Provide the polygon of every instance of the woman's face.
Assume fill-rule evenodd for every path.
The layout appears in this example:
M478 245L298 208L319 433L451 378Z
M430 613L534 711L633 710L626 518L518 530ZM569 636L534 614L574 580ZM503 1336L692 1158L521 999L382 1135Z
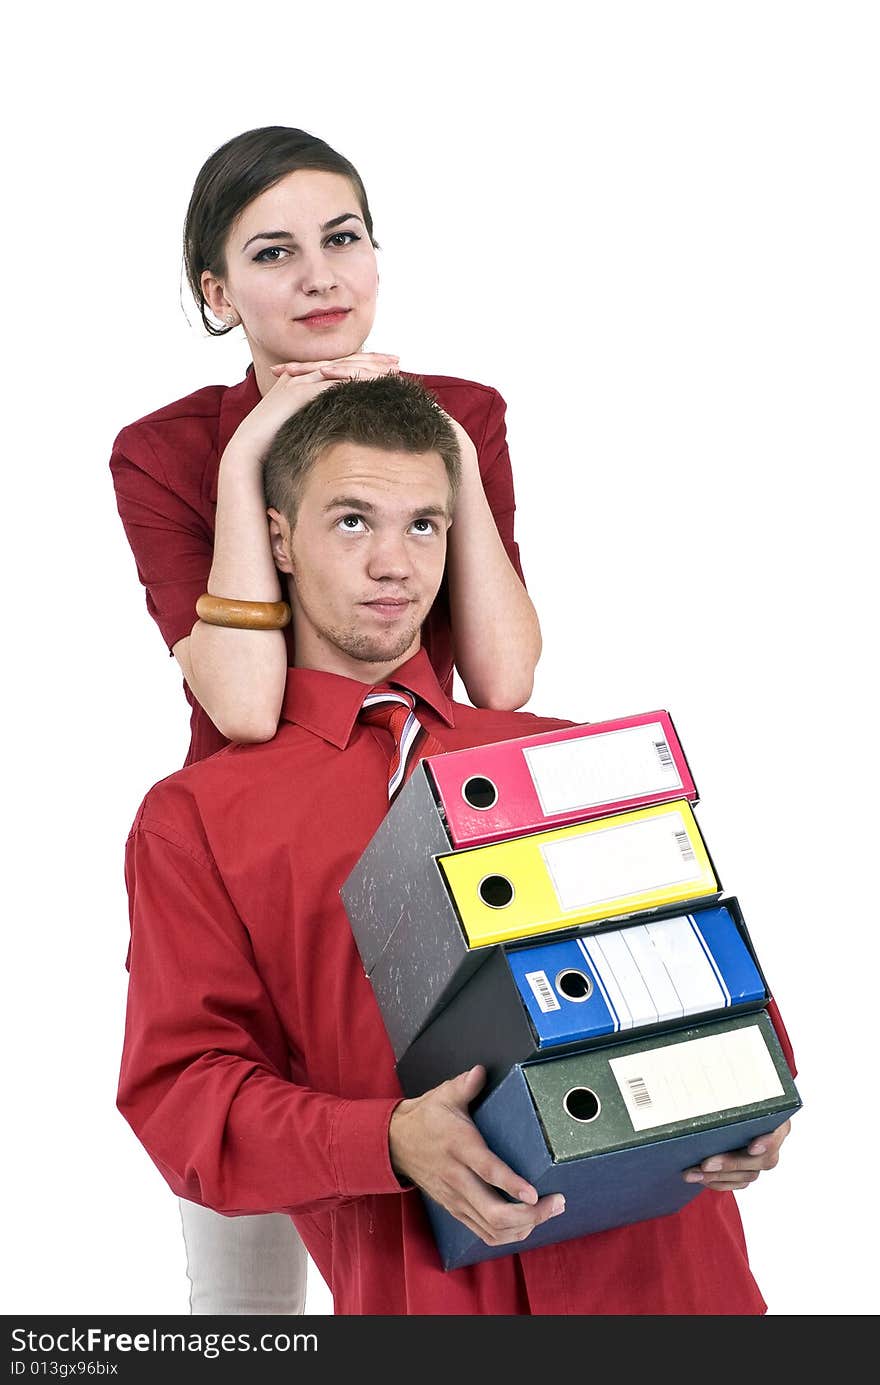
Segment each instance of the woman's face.
M225 246L226 274L221 280L206 271L202 281L207 303L221 321L232 311L241 319L257 368L292 361L335 359L360 350L373 326L378 280L376 257L352 184L344 176L323 171L299 170L289 174L248 204L231 227Z

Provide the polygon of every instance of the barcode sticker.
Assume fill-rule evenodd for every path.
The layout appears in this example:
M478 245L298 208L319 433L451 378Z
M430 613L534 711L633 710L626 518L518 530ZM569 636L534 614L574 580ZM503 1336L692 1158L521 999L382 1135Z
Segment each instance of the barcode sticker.
M652 1104L652 1100L646 1084L644 1078L640 1076L630 1078L626 1079L630 1095L634 1103L637 1108L644 1108Z
M674 760L668 744L665 740L655 740L653 744L662 768L665 770L674 768Z
M544 971L526 973L525 978L529 985L542 1012L547 1013L560 1010L561 1006Z
M674 831L675 839L679 848L683 860L687 862L692 862L696 859L694 849L686 830Z

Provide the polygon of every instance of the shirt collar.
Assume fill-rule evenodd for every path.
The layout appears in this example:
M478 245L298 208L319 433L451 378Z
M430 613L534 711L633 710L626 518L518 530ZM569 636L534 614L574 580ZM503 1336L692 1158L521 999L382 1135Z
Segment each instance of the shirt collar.
M342 749L347 746L365 696L373 689L373 685L334 674L306 668L289 668L281 715L282 720L298 725ZM455 725L453 704L441 689L425 650L421 649L382 682L382 686L402 687L428 706L451 728Z
M219 414L217 443L218 457L221 457L233 434L244 419L256 406L260 401L261 397L254 368L251 363L243 380L237 384L226 389L222 397Z

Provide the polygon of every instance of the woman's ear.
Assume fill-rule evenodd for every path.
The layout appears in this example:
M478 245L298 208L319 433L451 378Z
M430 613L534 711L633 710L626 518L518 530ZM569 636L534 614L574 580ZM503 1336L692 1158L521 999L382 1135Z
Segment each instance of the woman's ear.
M286 574L293 575L293 566L291 552L291 527L286 516L274 508L268 508L267 513L270 543L273 559L277 568Z
M228 326L237 326L241 322L241 318L234 306L227 297L224 285L210 270L205 270L201 273L200 284L205 301L210 311L217 320L223 322Z

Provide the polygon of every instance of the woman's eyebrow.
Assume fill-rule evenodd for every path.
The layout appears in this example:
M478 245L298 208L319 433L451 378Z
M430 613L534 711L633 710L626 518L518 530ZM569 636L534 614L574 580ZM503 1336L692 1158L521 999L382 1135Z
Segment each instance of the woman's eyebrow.
M283 230L274 230L272 231L258 232L249 238L242 247L242 251L246 250L250 244L259 239L273 240L290 239L294 238L291 232ZM344 213L329 220L320 227L322 233L332 229L351 219L358 220L363 224L362 219L356 213Z
M275 240L288 239L293 239L290 232L282 230L275 230L256 233L247 240L242 247L242 251L246 250L250 244L259 239Z
M348 220L353 219L363 222L361 217L354 213L344 213L328 221L322 225L321 230L326 231L334 228Z

